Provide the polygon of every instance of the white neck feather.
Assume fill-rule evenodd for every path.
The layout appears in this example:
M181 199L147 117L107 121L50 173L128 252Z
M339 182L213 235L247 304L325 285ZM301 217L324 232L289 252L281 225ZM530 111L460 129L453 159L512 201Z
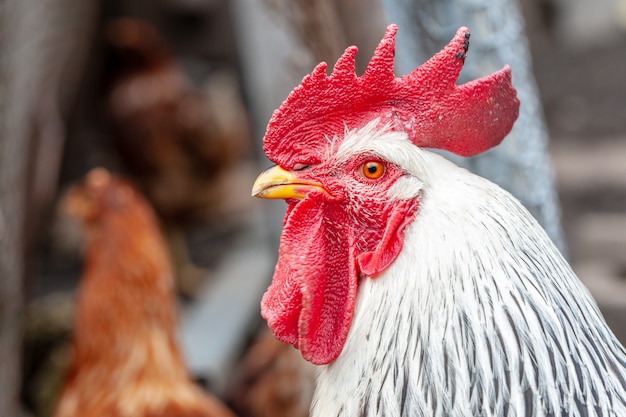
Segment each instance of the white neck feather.
M320 369L312 412L313 417L356 416L517 416L626 416L626 353L606 325L590 295L532 217L513 197L490 182L467 172L428 152L419 151L419 172L411 185L422 187L418 215L406 232L403 250L392 266L377 278L364 278L361 283L351 329L342 353L336 361ZM416 155L404 155L402 159L415 160Z

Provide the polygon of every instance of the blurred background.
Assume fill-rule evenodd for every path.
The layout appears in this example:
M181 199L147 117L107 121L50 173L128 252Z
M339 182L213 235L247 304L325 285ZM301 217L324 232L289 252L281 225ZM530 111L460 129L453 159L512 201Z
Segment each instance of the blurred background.
M5 0L0 15L0 386L12 388L0 392L0 415L49 416L67 367L76 289L82 269L80 232L60 204L67 190L94 167L104 167L133 181L158 214L174 267L179 305L179 340L189 369L196 381L242 416L306 416L312 388L313 371L294 350L273 340L259 314L259 300L271 280L284 208L283 202L256 201L249 194L256 175L270 164L261 154L263 132L271 113L319 60L332 65L347 46L358 45L357 73L362 73L388 22L400 24L396 55L398 75L406 74L446 44L459 26L468 26L473 34L462 82L485 75L508 63L513 67L514 82L522 100L522 114L513 132L500 147L476 159L455 161L502 185L518 197L541 222L592 293L617 336L626 344L626 0L541 0L363 0L229 0Z

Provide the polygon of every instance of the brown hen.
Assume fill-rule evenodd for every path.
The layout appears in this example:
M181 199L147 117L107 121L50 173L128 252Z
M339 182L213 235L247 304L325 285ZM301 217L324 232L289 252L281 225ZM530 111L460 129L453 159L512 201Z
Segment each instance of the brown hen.
M99 167L91 171L83 183L70 190L66 202L67 210L82 223L86 241L83 273L78 294L71 363L54 417L193 417L234 417L231 412L193 383L187 371L175 338L176 314L172 272L166 248L154 212L142 197L129 183Z

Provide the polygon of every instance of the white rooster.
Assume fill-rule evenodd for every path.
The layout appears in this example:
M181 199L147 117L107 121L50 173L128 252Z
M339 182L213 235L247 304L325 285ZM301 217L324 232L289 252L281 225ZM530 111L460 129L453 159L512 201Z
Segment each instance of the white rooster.
M407 76L397 79L393 72L395 26L391 24L362 77L354 75L355 46L347 49L329 77L323 62L295 88L269 122L263 145L268 158L278 165L260 175L253 188L253 196L285 199L288 204L274 278L262 301L262 313L277 338L300 349L305 359L321 366L311 412L314 417L356 416L525 417L626 416L626 353L604 321L594 301L542 229L522 205L503 189L458 167L424 148L437 148L472 156L499 144L517 119L519 103L512 85L510 67L461 86L455 84L466 54L470 32L462 27L447 47Z

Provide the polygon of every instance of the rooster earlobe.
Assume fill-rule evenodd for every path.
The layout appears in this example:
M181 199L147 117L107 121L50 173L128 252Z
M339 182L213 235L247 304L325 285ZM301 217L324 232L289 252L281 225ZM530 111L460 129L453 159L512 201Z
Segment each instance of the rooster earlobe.
M404 230L414 219L418 204L418 200L404 200L396 203L391 207L391 212L388 218L383 236L374 250L362 253L357 256L357 262L361 273L368 277L376 277L394 262L402 249L404 241Z

